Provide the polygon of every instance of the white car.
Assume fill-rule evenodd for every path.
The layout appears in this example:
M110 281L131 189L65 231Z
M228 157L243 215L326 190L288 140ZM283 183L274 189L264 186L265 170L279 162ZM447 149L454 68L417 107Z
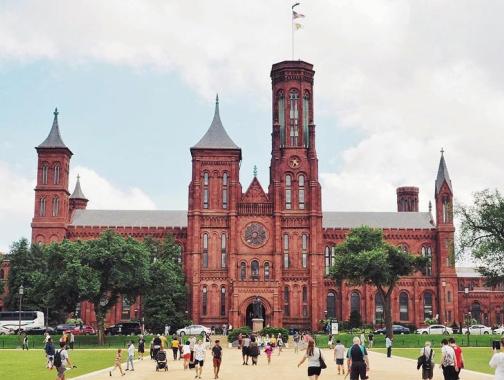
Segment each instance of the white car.
M419 334L440 335L449 335L453 334L453 330L449 327L442 325L431 325L424 328L417 329L416 333Z
M479 335L483 335L483 334L487 335L492 334L492 329L483 325L472 325L468 327L470 328L463 328L462 331L463 334Z
M502 327L496 328L493 332L494 334L503 335L504 335L504 326L500 326Z
M211 329L207 327L200 325L190 325L176 331L176 334L180 336L189 335L200 335L203 333L202 332L210 334L211 333Z
M6 327L2 326L0 326L0 335L9 335L14 333L14 331Z

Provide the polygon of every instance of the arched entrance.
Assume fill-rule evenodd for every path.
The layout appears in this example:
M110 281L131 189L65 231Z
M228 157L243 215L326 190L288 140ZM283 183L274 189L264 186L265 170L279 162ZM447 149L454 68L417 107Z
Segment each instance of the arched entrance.
M256 315L254 315L254 306L253 302L248 305L248 306L246 310L246 326L250 327L251 329L253 324L252 319L256 317ZM266 310L263 303L261 301L262 316L264 320L264 326L267 326L267 322Z
M254 295L246 298L241 302L239 310L239 315L240 317L237 325L242 326L247 326L252 327L252 320L254 317L254 302L259 300L261 308L262 316L264 320L264 326L271 325L274 321L273 314L273 310L269 301L263 297Z

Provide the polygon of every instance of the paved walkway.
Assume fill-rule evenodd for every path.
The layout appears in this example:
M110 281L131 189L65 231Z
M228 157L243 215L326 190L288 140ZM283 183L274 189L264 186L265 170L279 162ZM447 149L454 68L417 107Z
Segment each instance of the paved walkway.
M267 380L271 379L290 380L307 380L307 374L306 361L301 368L297 368L297 364L302 357L301 353L295 354L292 349L284 350L279 357L276 351L272 358L272 363L268 366L265 355L260 355L258 367L242 366L241 353L238 349L231 349L225 348L223 354L223 362L221 367L220 380ZM413 380L421 378L421 372L416 370L416 361L398 357L387 358L383 353L370 352L370 362L371 370L369 374L369 380ZM170 355L168 362L169 372L155 372L155 362L148 359L135 362L135 372L126 372L124 379L146 380L159 379L182 380L194 380L194 370L183 370L182 360L174 362ZM332 360L332 351L323 350L323 355L328 365L327 369L323 371L320 379L344 379L337 375L335 364ZM119 373L113 373L113 377L109 376L108 369L76 378L80 380L103 380L121 377ZM214 379L211 355L208 350L203 372L202 379ZM464 370L462 380L491 380L492 376ZM436 366L434 380L440 380L444 379L440 369Z

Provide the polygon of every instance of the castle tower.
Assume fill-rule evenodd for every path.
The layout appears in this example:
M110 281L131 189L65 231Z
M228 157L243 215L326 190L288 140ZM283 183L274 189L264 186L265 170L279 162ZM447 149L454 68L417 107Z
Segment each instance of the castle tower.
M316 328L317 321L324 317L323 307L320 302L323 297L323 282L321 188L318 179L318 161L315 146L315 134L313 96L314 71L313 65L302 61L284 61L273 65L271 72L273 113L272 152L270 175L269 196L273 201L275 224L275 258L274 267L276 278L287 278L291 270L303 271L306 290L302 289L303 296L296 296L305 299L312 306L306 311L312 315L305 315L303 306L302 316L308 319L312 328ZM284 305L292 302L288 297L295 298L293 291L298 287L296 283L287 281L283 283L279 291L283 296L280 304L284 303L283 324L288 325L296 323L289 314L289 308ZM289 221L292 217L305 221L302 229L293 227ZM304 292L308 293L306 298Z
M396 189L397 197L397 202L398 212L418 212L419 195L419 191L418 187L407 186L409 187L400 187Z
M69 195L68 187L70 158L73 154L70 150L64 143L61 137L58 121L58 110L55 109L53 123L49 135L36 149L38 157L37 172L37 181L35 191L35 199L34 216L32 220L32 241L40 243L48 243L54 241L60 241L64 239L66 232L66 226L69 221Z
M194 323L198 323L201 318L207 317L216 310L208 310L209 299L220 299L222 292L229 297L229 287L227 283L222 285L220 289L214 289L202 281L207 273L218 270L228 272L228 278L233 278L236 269L233 252L236 252L235 241L236 230L237 204L241 195L241 188L239 180L239 172L242 155L241 150L231 139L224 128L220 117L218 96L217 95L213 120L208 130L198 143L191 148L192 162L192 178L189 186L188 229L192 233L188 236L187 245L188 257L191 262L187 266L187 274L192 280L192 287L190 291L192 309L191 314ZM229 310L230 302L226 302Z
M70 206L70 217L71 217L74 211L80 209L86 209L88 201L88 200L83 193L80 182L80 177L78 174L77 179L77 181L73 192L70 196L69 198Z

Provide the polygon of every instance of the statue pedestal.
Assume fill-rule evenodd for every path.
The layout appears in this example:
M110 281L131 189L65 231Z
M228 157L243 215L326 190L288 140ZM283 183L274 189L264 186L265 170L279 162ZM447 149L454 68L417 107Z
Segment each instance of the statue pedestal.
M264 319L260 318L253 318L252 321L252 330L253 332L257 332L261 331L264 327Z

